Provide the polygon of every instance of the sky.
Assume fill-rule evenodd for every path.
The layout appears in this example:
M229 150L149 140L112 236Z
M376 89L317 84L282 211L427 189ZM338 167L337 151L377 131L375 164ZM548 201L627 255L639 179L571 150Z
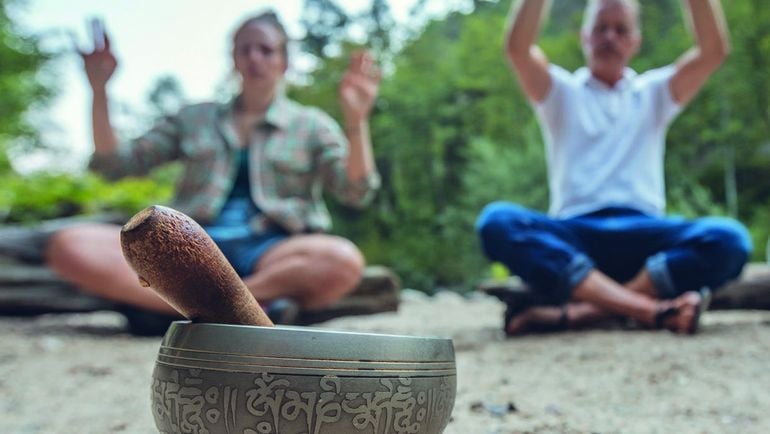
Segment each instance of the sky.
M54 49L70 48L72 44L68 32L73 32L86 48L89 35L87 25L89 17L99 17L103 19L119 64L108 88L111 99L139 108L146 106L146 95L158 77L170 74L178 79L189 101L201 101L213 98L215 87L231 71L230 36L236 25L244 18L270 7L277 12L292 38L300 38L303 30L299 23L303 0L268 1L264 0L114 0L27 0L21 2L12 15L19 29L26 33L43 35L44 46ZM41 115L56 126L45 139L72 149L67 160L58 163L62 169L75 170L84 167L93 147L90 134L90 94L80 58L71 50L53 63L59 95ZM390 0L392 14L398 22L410 20L408 13L415 0ZM15 160L17 168L24 172L50 164L43 155ZM361 11L370 4L370 0L337 1L349 12ZM429 2L428 11L437 14L462 0L448 1L434 0ZM113 125L119 131L122 125Z

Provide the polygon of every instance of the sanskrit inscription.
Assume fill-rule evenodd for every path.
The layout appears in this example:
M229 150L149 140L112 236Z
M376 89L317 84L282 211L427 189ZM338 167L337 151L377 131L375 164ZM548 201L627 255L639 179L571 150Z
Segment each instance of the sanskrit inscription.
M454 402L455 377L373 378L325 376L321 377L245 373L241 374L214 372L197 369L182 370L156 368L151 393L154 418L161 434L332 434L357 433L386 434L409 434L440 433L448 421Z

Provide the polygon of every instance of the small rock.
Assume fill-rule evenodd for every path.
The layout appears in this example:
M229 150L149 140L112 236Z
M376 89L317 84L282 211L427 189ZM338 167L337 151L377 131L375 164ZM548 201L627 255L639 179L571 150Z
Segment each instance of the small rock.
M510 413L514 413L519 411L513 402L509 402L505 404L501 404L478 401L474 401L470 407L471 411L478 413L485 412L495 417L502 417Z
M548 404L545 408L545 412L548 414L552 415L559 416L563 414L561 410L558 405L552 404Z
M103 367L87 365L76 365L68 369L69 374L84 374L89 376L98 377L106 376L110 375L114 371L109 367Z
M429 299L429 296L424 292L413 289L405 288L400 291L400 298L404 301L425 301Z
M42 338L38 341L38 345L40 349L44 352L54 352L59 350L64 347L64 343L61 339L51 336L47 336Z

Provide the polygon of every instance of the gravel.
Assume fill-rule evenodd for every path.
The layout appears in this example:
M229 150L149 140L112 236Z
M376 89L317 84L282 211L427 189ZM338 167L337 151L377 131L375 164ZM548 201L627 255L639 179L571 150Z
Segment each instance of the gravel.
M770 433L770 377L767 373L770 350L770 311L739 311L707 312L700 333L693 337L676 336L665 331L628 330L617 327L505 339L500 330L503 305L486 296L463 297L450 292L428 297L416 291L404 290L399 312L332 320L318 327L339 330L451 337L455 344L458 374L458 391L452 419L444 434L581 433L762 433ZM160 338L135 338L124 333L123 317L110 311L85 314L47 315L30 318L0 317L0 434L55 434L156 433L150 410L150 377Z

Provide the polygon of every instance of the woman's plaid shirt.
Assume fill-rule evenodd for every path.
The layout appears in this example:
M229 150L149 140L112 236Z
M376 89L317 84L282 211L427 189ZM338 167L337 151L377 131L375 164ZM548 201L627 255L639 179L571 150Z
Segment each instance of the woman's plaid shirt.
M350 183L346 175L348 143L338 124L320 109L303 106L282 96L270 106L263 122L257 126L248 145L252 198L264 214L262 220L253 222L256 230L264 227L266 218L293 233L329 230L331 219L322 198L322 191L330 192L347 205L359 207L369 202L381 181L376 171L359 181ZM236 176L238 155L241 146L232 120L236 99L226 104L206 103L185 107L177 115L161 118L150 131L135 140L121 145L117 154L109 156L94 155L90 167L111 178L146 174L151 168L173 161L182 161L184 169L177 185L175 197L171 206L189 215L201 224L212 221L219 212L229 194Z

